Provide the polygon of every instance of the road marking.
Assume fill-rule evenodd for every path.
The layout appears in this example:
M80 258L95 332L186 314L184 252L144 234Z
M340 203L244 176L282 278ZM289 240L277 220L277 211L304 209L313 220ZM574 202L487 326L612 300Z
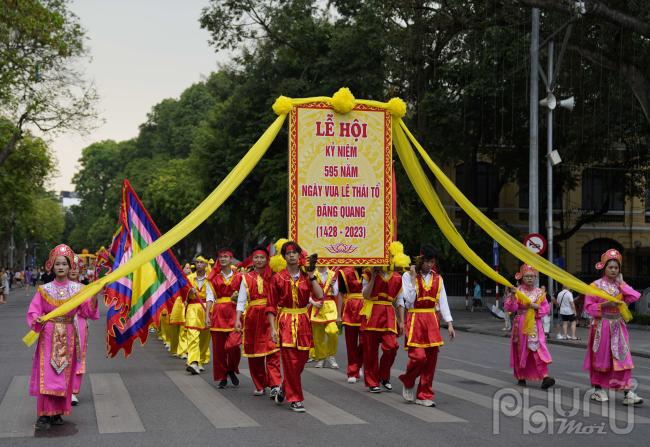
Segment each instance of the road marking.
M35 405L35 400L29 397L29 376L14 376L11 381L0 404L0 438L27 437L34 437L34 423L36 418Z
M583 378L588 377L588 373L569 372L568 374L577 377ZM637 383L637 388L643 390L650 391L650 386L638 383L638 380ZM633 378L637 377L641 378L645 377L641 375L634 375L633 373Z
M308 392L303 389L303 394L305 398L305 404L308 414L319 420L326 425L348 425L367 424L367 422L344 410ZM250 378L250 370L240 369L241 374Z
M119 374L115 373L94 373L89 375L92 388L92 393L99 433L115 433L146 432L142 423L128 391L124 383Z
M463 422L468 422L466 420L440 410L436 408L430 408L406 403L399 393L381 393L379 394L369 393L363 384L349 384L345 383L345 374L329 369L306 368L305 371L316 375L339 385L389 406L397 410L415 417L426 422L432 423Z
M224 396L200 377L189 375L184 371L165 371L165 373L179 389L211 423L216 429L229 428L252 427L259 427L258 423L240 410Z
M525 388L532 397L548 402L549 396L551 397L551 403L557 409L564 409L569 410L578 408L580 412L585 409L592 415L604 417L608 417L607 413L603 414L603 407L597 405L591 406L589 401L583 402L583 396L576 396L573 392L567 397L564 392L560 395L561 407L554 403L555 393L539 389ZM440 372L471 380L503 389L512 389L519 393L523 393L524 388L520 388L512 383L475 373L463 370L441 369ZM622 411L615 408L615 420L624 422L627 421L627 411ZM636 422L644 424L650 422L650 419L639 416L636 416ZM558 381L558 384L576 385L581 386L580 384L566 381Z

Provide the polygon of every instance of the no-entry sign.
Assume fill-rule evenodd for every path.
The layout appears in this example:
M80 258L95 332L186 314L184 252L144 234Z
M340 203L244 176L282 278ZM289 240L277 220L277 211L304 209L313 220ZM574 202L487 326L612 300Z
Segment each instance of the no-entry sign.
M527 235L524 239L523 243L529 250L536 254L543 255L547 248L547 242L545 238L540 234L536 233L532 233Z

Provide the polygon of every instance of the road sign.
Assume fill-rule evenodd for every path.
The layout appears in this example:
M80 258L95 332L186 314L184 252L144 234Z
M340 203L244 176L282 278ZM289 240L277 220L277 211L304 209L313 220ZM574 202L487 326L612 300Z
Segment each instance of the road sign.
M545 238L541 235L537 233L532 233L527 235L524 239L523 243L532 252L540 255L544 254L547 248L547 242Z

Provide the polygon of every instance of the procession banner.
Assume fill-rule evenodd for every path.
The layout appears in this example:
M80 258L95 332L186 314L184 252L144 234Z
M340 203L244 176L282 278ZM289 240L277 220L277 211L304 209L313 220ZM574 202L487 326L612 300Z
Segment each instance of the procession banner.
M391 115L386 109L358 103L348 114L338 114L325 102L295 105L290 112L289 136L289 236L310 253L319 254L319 264L335 266L358 265L387 265L389 261L389 247L393 233L393 185Z

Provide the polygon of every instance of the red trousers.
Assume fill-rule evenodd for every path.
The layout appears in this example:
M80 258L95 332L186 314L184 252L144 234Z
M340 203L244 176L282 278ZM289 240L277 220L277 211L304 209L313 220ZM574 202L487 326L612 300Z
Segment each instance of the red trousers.
M281 358L283 374L283 381L282 386L287 402L300 402L304 401L301 380L301 374L308 359L309 355L309 350L299 350L295 348L287 348L283 347L281 350Z
M348 363L347 370L347 376L352 377L359 378L360 370L363 364L363 344L361 343L360 330L360 326L353 326L345 325L345 337Z
M215 381L219 381L226 380L227 373L230 372L240 373L238 368L241 356L241 349L240 345L229 346L227 350L226 347L227 341L232 332L227 332L211 331L213 348L213 376Z
M414 388L416 379L419 377L419 384L417 390L416 398L420 400L432 400L434 396L432 385L438 356L439 348L437 347L420 348L408 347L408 354L409 359L405 373L399 376L405 388Z
M387 331L372 331L366 330L362 332L363 357L364 367L364 378L366 387L375 387L379 386L381 380L388 381L390 378L390 371L396 357L398 349L397 337L395 333ZM378 351L380 344L383 353L380 361L378 358Z
M262 390L266 387L271 387L280 386L282 379L280 369L280 351L267 355L268 356L253 357L249 357L248 360L250 374L256 390Z

